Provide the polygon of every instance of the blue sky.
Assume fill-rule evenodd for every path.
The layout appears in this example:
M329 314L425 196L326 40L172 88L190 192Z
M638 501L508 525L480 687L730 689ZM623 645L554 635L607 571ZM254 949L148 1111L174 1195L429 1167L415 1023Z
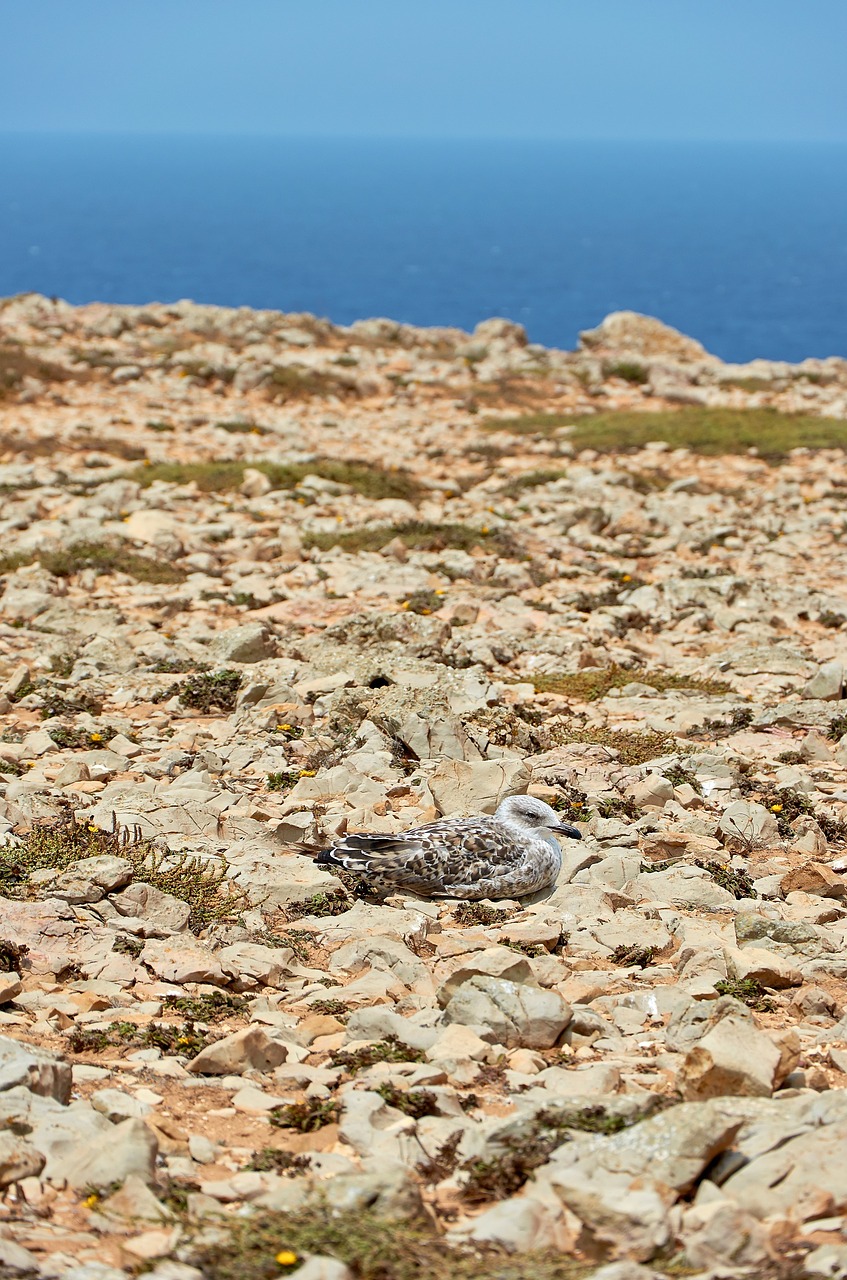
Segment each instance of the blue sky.
M0 55L0 130L294 134L298 135L847 141L847 0L614 0L259 0L5 0Z

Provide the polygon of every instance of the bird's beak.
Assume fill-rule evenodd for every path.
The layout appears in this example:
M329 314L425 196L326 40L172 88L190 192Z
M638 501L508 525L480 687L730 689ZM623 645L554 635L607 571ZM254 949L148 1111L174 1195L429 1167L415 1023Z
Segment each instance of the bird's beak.
M551 832L573 839L578 840L582 840L582 833L574 826L563 824L550 827Z

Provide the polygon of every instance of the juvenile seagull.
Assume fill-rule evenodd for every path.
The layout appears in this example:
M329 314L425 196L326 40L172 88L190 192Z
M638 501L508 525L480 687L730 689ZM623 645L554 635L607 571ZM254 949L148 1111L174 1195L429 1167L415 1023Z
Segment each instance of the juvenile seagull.
M382 896L398 889L432 897L448 896L467 899L521 898L554 884L562 865L562 852L555 835L581 840L579 829L563 823L553 808L534 797L522 795L504 799L493 816L444 819L397 834L351 834L316 856L316 863L342 867L360 877L367 889Z

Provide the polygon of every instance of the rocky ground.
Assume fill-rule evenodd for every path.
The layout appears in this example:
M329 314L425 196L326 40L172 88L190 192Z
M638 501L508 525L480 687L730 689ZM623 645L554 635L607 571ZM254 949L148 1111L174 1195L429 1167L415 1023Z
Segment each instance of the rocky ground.
M369 320L344 329L314 318L193 305L79 308L29 295L0 308L0 1276L117 1280L145 1269L159 1280L403 1280L425 1276L629 1280L659 1276L847 1276L847 584L847 361L728 366L655 320L613 315L569 353L529 345L518 325L490 320L470 335ZM351 830L397 831L444 814L491 812L503 794L525 790L547 799L583 828L553 891L526 902L368 901L296 849Z

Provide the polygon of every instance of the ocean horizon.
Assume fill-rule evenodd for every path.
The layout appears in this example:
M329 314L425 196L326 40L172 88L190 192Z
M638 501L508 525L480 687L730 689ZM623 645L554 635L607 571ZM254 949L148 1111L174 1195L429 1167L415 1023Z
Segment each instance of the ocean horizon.
M566 349L611 311L629 309L655 316L689 334L727 361L847 356L847 145L779 144L481 141L124 135L0 134L0 295L37 291L77 304L94 301L142 304L190 297L199 302L310 312L343 324L375 315L419 325L473 326L499 314L524 324L531 340Z

